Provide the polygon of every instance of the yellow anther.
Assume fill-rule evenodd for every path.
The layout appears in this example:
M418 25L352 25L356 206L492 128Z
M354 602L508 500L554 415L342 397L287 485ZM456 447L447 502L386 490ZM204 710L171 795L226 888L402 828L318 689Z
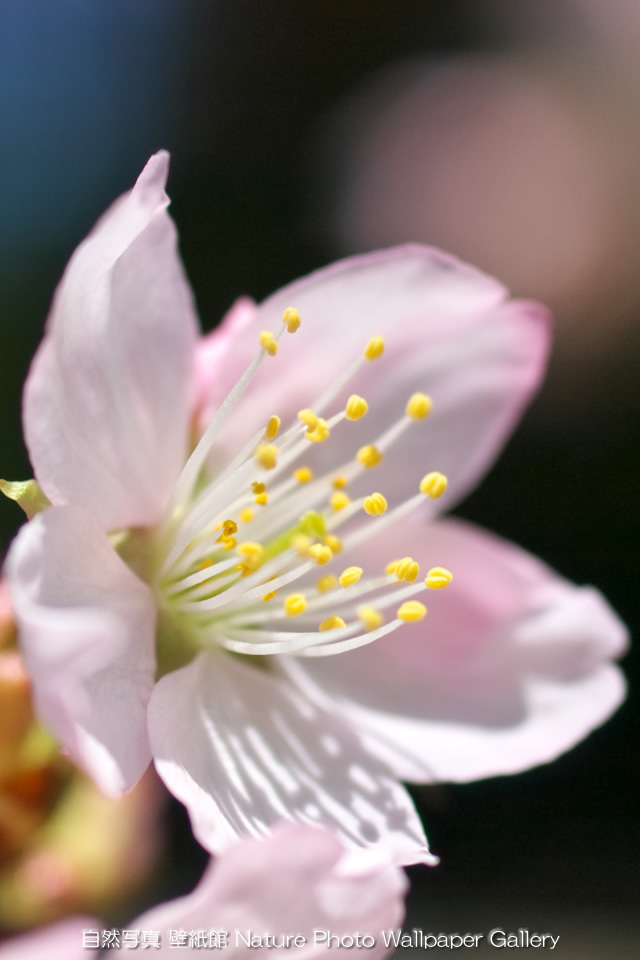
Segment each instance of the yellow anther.
M328 500L333 510L336 512L340 511L351 503L350 497L343 491L335 491Z
M241 522L245 523L249 523L253 519L254 513L252 509L247 507L241 510L239 515Z
M395 568L394 572L399 580L409 583L414 583L419 573L419 564L410 557L405 557L398 562Z
M277 414L270 417L265 430L265 438L268 440L273 440L277 435L280 427L281 421Z
M222 543L223 549L229 550L235 547L237 542L235 538L230 536L229 537L223 536L218 541Z
M371 516L378 516L384 514L387 509L387 502L384 496L380 493L376 492L364 499L363 504L363 508L366 513Z
M222 524L217 527L215 532L222 530L222 534L218 537L216 542L226 542L232 535L236 533L238 528L236 523L231 520L225 520Z
M321 593L327 592L329 590L335 588L338 584L337 576L328 574L319 579L316 584L316 590Z
M373 445L368 445L361 448L360 449L357 454L357 459L361 465L367 469L371 469L379 465L382 460L384 455Z
M407 601L401 605L396 614L397 618L405 622L417 622L422 620L427 614L427 609L423 604L418 601Z
M447 477L443 474L436 471L428 474L424 476L420 483L420 492L432 499L437 499L444 493L447 488L448 482Z
M357 612L359 618L368 631L375 630L384 623L384 616L377 610L370 606L361 606Z
M363 573L362 567L352 566L345 569L339 577L339 582L342 587L345 588L355 584L359 581Z
M386 574L394 574L398 566L402 561L400 560L393 560L386 566L385 571Z
M348 478L344 475L340 475L332 480L332 487L339 490L343 489L347 486L348 482Z
M213 566L214 561L210 558L205 558L197 564L197 569L200 570L206 569Z
M315 560L318 565L324 565L332 559L333 555L331 548L323 544L316 543L309 547L308 552L309 556Z
M261 563L264 552L264 547L260 543L253 541L245 541L237 545L236 552L243 558L244 566L250 570L256 570Z
M353 421L358 420L365 416L368 410L368 406L367 402L363 397L354 394L350 396L347 402L345 410L346 419Z
M312 442L323 442L330 436L330 429L327 421L318 417L314 428L309 428L305 433L305 437Z
M340 616L330 616L321 622L318 629L322 632L343 627L346 626L345 622Z
M252 490L254 494L260 494L266 492L266 486L264 482L253 481L251 484Z
M378 359L383 354L385 346L384 339L380 336L375 336L370 339L365 349L364 354L365 359L372 361Z
M268 496L266 492L262 492L255 496L254 501L257 505L264 506L268 503Z
M298 310L292 307L289 307L285 309L282 320L287 326L288 333L293 333L297 331L301 324L301 320Z
M434 567L429 570L426 578L425 579L425 585L430 589L444 589L449 585L453 578L453 576L451 572L445 568L439 567Z
M294 478L298 483L303 484L309 483L313 478L313 471L308 467L304 466L295 470L293 474Z
M432 403L431 398L424 393L413 393L409 398L404 413L413 420L425 420L431 412Z
M284 603L284 611L287 616L296 616L301 614L307 609L307 601L305 595L301 593L296 593L286 596Z
M275 597L277 593L277 591L271 591L262 596L262 600L264 601L268 601Z
M302 556L307 556L309 553L309 549L312 545L313 541L310 536L303 534L295 534L291 539L290 544L291 548L297 551Z
M318 417L310 409L306 408L299 411L297 415L298 419L302 421L310 430L314 429L318 422Z
M331 534L329 534L324 537L324 542L331 550L334 555L339 553L342 551L343 547L342 541L336 536Z
M262 467L267 470L273 469L276 466L278 453L278 448L273 444L263 444L258 447L255 456L257 463Z
M274 356L278 350L278 344L274 337L273 333L270 331L262 331L259 336L259 342L262 349L264 349L269 356Z

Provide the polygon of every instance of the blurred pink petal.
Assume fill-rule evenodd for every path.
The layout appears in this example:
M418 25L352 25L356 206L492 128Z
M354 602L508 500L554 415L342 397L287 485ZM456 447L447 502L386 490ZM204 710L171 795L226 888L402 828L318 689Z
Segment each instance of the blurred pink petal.
M106 793L114 794L132 787L143 774L151 758L146 735L146 710L155 675L154 637L156 616L152 594L116 555L94 516L77 507L49 509L22 528L11 548L7 566L24 659L32 681L36 709L41 719L64 745L74 761L86 770Z
M0 960L83 960L98 955L98 951L87 950L83 946L83 931L87 929L97 929L98 920L88 917L72 917L57 923L10 939L0 944Z
M72 256L55 297L44 340L32 364L24 395L24 429L31 460L42 488L53 503L82 506L94 512L105 530L154 523L160 516L183 463L186 450L189 392L197 325L191 295L176 249L176 230L166 211L169 201L164 191L168 168L168 154L161 152L150 159L133 190L115 202Z
M381 932L399 928L403 918L403 897L407 886L404 874L382 855L354 867L339 841L329 832L287 823L279 826L264 840L246 840L209 865L196 889L190 895L159 905L132 921L128 929L157 931L160 935L160 949L152 948L155 957L173 957L179 947L171 940L179 931L210 934L212 927L227 934L226 957L289 957L294 949L310 959L326 954L327 943L316 936L316 931L329 931L338 937L358 935L372 937L376 944L366 950L371 960L383 960L392 950L385 948ZM0 960L69 960L98 954L82 946L84 930L102 932L98 921L88 918L76 918L9 940L0 947ZM281 937L304 937L306 943L280 948ZM237 934L262 938L264 946L247 946ZM272 946L267 946L267 937L272 938Z

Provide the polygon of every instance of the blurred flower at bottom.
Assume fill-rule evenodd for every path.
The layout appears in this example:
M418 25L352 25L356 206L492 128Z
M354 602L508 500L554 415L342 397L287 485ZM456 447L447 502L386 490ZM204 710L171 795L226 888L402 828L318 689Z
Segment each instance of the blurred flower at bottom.
M134 920L128 930L101 930L94 919L77 917L33 934L28 934L0 946L0 960L68 960L95 955L101 946L122 947L150 946L155 957L175 956L174 950L220 948L235 958L291 955L291 948L309 960L330 950L349 949L361 942L369 960L380 960L391 952L382 934L398 928L403 916L404 874L383 854L363 862L346 853L337 837L325 829L282 823L266 839L248 839L234 846L209 866L196 889L188 896L159 905Z
M105 797L60 753L57 743L33 717L28 677L15 644L15 630L6 587L0 581L0 933L36 926L79 911L105 912L132 895L148 876L160 849L161 837L159 820L163 790L150 772L133 791L116 800Z

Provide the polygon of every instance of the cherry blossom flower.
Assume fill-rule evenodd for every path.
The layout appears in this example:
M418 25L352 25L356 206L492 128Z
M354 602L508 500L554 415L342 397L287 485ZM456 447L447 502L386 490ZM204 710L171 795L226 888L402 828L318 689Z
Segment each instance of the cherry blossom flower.
M24 391L24 431L37 482L52 504L23 527L11 549L6 569L39 715L104 790L115 794L135 784L152 757L165 784L188 808L196 836L216 853L245 833L261 834L281 818L329 826L354 847L385 846L402 863L433 862L416 811L399 780L461 780L510 773L553 759L606 719L624 695L620 672L608 661L624 649L625 630L597 592L573 587L533 558L460 522L434 519L461 498L485 472L539 381L547 353L548 325L543 307L509 299L501 284L433 249L410 245L343 261L280 290L260 305L240 300L217 331L199 342L192 299L176 249L175 229L166 211L167 154L152 157L133 190L115 203L75 252L64 275ZM435 589L427 620L424 595Z
M147 937L154 956L174 957L177 950L224 944L225 957L290 957L292 948L281 947L288 937L301 937L293 950L309 959L323 955L328 949L327 941L313 931L330 931L334 938L331 949L335 953L338 942L356 935L373 939L373 945L364 947L372 960L382 960L393 948L386 948L380 932L397 928L403 919L403 898L406 887L405 874L381 854L357 866L330 832L292 824L279 825L269 838L246 840L209 865L196 889L188 896L159 905L130 922L126 931L113 931L113 944L124 948L144 945L144 933L156 934L156 938ZM68 960L99 955L99 949L90 949L95 942L103 944L109 931L101 931L99 921L89 917L75 917L0 945L0 960Z

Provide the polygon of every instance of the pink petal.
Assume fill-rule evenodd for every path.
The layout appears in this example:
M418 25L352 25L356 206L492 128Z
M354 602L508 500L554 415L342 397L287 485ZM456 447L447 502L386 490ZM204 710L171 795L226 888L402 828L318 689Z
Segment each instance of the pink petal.
M150 740L157 770L171 792L187 806L196 836L209 851L219 853L241 835L263 835L276 821L284 819L332 828L350 846L391 850L398 863L430 862L426 841L410 798L379 761L367 753L357 735L346 724L303 700L292 687L259 667L248 666L224 653L201 654L189 666L163 677L155 687L149 709Z
M391 765L400 778L418 781L447 780L460 781L515 772L555 759L607 719L625 696L621 672L607 661L625 651L626 629L596 590L571 585L526 552L459 521L449 520L390 532L384 543L373 544L366 560L374 571L394 556L412 555L421 562L423 577L430 566L443 565L455 575L448 589L427 594L428 619L355 652L303 667L296 661L286 669L322 706L328 702L368 734L367 745Z
M102 790L113 795L134 785L148 765L150 756L146 732L146 708L154 681L155 665L154 643L155 609L151 592L123 563L110 546L96 519L80 508L63 507L46 510L21 529L10 549L6 567L23 655L32 681L37 714L67 749L72 759L88 772Z
M0 945L0 960L87 960L91 957L97 957L99 952L83 947L83 931L100 929L98 920L88 917L71 917L54 924L10 939Z
M222 930L229 934L225 957L289 957L301 951L307 959L325 953L326 943L314 944L314 931L329 929L339 937L359 932L361 936L373 935L377 946L367 950L367 956L376 960L388 955L379 931L398 928L403 916L402 897L406 887L404 874L384 859L372 861L357 872L349 871L342 858L343 849L332 833L299 825L285 824L278 826L272 834L261 840L249 839L235 846L210 865L196 890L187 897L159 906L137 919L137 928L162 930L162 950L154 952L156 956L175 956L176 947L171 948L170 931ZM246 938L249 931L258 937L296 935L307 938L307 945L280 949L246 946L239 934Z
M233 363L221 370L218 391L227 390L256 351L260 329L280 330L284 308L295 305L302 318L302 328L293 336L284 334L277 357L266 360L220 442L227 456L238 444L238 436L251 435L273 413L287 421L302 407L311 407L342 370L361 355L371 335L384 335L388 349L380 360L366 364L329 411L333 413L352 391L364 395L370 403L369 414L359 422L342 424L317 454L330 467L353 456L356 450L403 415L406 401L415 390L432 395L434 411L426 423L416 423L375 475L376 488L399 499L415 491L423 473L437 469L449 475L450 488L438 505L446 508L470 489L492 461L538 383L545 364L548 340L547 315L539 305L508 300L506 290L496 281L436 250L413 245L344 260L284 288L258 307L254 321L234 336Z
M115 202L72 256L55 296L45 336L32 365L24 393L24 429L32 464L42 488L53 503L83 506L98 516L105 530L154 523L165 505L184 460L187 442L190 382L197 325L190 291L177 253L175 228L167 213L168 199L164 191L168 168L168 154L162 152L151 158L132 191Z
M257 308L253 300L248 297L240 297L234 303L217 328L199 339L195 355L193 412L202 433L209 420L225 398L229 382L233 383L243 372L244 359L240 352L235 350L235 343L240 334L252 324Z

